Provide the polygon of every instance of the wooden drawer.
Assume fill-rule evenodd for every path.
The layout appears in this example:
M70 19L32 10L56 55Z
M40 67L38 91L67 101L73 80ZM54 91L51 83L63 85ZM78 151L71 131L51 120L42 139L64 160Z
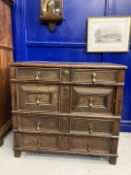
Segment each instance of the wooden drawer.
M96 135L94 134L101 135L111 135L113 134L114 120L112 119L93 119L85 117L69 117L57 116L39 115L35 116L33 115L14 115L13 118L13 127L14 129L18 129L20 131L24 131L38 132L43 132L45 133L52 132L72 133L91 134ZM119 120L118 122L115 123L119 123Z
M18 129L20 131L24 131L41 132L60 132L58 131L65 133L69 133L69 121L70 121L69 117L57 116L52 115L50 116L46 115L42 114L44 115L36 115L38 116L32 115L13 115L13 127L14 129Z
M15 137L14 143L15 149L29 150L36 151L57 151L59 152L66 151L66 153L71 153L90 154L94 154L98 155L103 154L111 154L112 152L113 139L109 138L94 137L80 136L67 136L63 135L59 136L60 135L55 135L47 134L49 135L42 134L38 134L20 133L14 133ZM118 141L116 140L115 140L116 142Z
M22 110L34 110L51 111L59 111L59 86L55 85L42 85L36 84L38 85L32 84L18 84L17 88L18 94L17 92L18 100L18 108Z
M72 72L72 82L77 82L94 83L92 84L97 83L95 84L100 83L115 83L119 81L119 72L121 71L113 70L97 70L81 69L73 69Z
M60 81L60 69L54 68L18 68L17 71L16 78L19 80L28 80L43 81Z
M56 135L52 135L36 134L20 133L14 133L15 135L15 148L28 149L37 150L41 149L39 150L57 150L58 148L58 136Z
M74 152L83 153L81 152L86 153L111 153L112 148L112 144L113 140L109 138L92 137L80 136L72 136L70 139L70 150Z
M113 126L114 120L110 120L98 119L89 119L85 117L72 117L70 120L70 132L73 133L83 133L87 134L85 133L94 134L113 134Z
M14 143L15 141L15 149L26 149L33 150L52 151L69 151L69 137L63 135L63 136L48 134L47 135L43 134L39 134L25 133L17 133L15 132L14 134L15 138Z
M42 117L38 116L28 116L22 115L20 116L15 116L13 117L13 121L14 129L18 129L20 131L24 131L41 132L52 132L57 131L58 133L59 127L59 118L56 116L43 116L45 117L41 116Z
M107 113L112 113L114 112L115 98L115 88L113 87L99 87L77 86L73 86L71 92L71 112L90 112Z

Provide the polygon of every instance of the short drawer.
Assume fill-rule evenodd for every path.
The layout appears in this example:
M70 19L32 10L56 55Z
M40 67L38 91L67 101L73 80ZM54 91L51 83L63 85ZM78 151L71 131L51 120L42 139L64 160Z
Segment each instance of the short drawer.
M38 116L28 116L23 115L19 116L13 116L14 125L14 129L18 129L20 131L24 131L41 132L58 132L59 128L59 118L54 116L43 116L45 117L41 116L42 117Z
M105 134L103 135L108 134L106 135L110 134L113 134L113 125L114 121L112 120L96 119L89 119L85 117L72 117L70 120L70 132L73 133L83 133L87 134L85 133L92 134Z
M52 135L36 134L20 133L14 133L15 138L14 142L15 140L15 148L27 149L34 150L32 149L36 150L40 150L38 149L45 150L57 150L58 148L58 136L56 135Z
M59 109L59 86L55 85L48 85L24 84L18 84L17 88L18 94L17 92L18 100L18 108L21 110L33 110L50 111L58 111Z
M106 113L112 113L114 112L115 102L116 97L115 94L115 87L103 87L97 86L99 87L94 86L90 87L86 86L72 86L71 93L71 112L78 112L82 113L89 112Z
M97 84L98 82L98 84L101 83L115 83L119 81L119 72L121 71L113 70L91 70L87 69L89 70L85 69L73 69L72 72L72 82L77 82L81 83L79 82Z
M111 153L112 147L112 141L113 143L112 139L108 138L93 137L79 136L72 136L70 139L70 150L74 152L83 153L81 152L86 153Z
M17 72L16 77L18 80L28 80L43 81L60 81L60 69L54 68L55 69L51 68L17 68Z

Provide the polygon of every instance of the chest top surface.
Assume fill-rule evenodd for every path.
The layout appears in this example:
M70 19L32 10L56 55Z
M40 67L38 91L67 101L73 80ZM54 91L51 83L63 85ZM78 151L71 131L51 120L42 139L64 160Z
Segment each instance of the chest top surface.
M38 62L33 61L29 62L16 62L9 65L12 67L45 67L50 68L48 67L69 68L78 68L93 69L115 69L120 70L118 69L122 70L120 69L126 70L127 68L127 66L118 64L106 63L90 63L74 62L46 62L42 61L44 62Z

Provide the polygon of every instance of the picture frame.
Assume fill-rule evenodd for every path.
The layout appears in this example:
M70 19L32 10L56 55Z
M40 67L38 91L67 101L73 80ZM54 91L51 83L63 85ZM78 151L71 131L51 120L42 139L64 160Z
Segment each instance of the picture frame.
M87 33L88 31L87 40L87 52L128 52L129 50L130 33L131 29L131 17L89 17L88 20L88 24Z

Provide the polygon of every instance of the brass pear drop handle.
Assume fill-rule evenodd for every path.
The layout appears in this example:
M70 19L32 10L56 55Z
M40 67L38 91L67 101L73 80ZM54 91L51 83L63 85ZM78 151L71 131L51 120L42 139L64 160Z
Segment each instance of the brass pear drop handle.
M69 92L70 88L69 87L65 87L65 92Z
M39 138L37 141L37 147L40 148L41 146L41 140Z
M95 84L97 75L95 74L97 73L92 73L92 83Z
M40 79L39 75L40 77L40 74L39 70L36 74L36 78L34 79L39 80Z
M93 134L93 126L91 125L88 126L89 132L91 134Z
M38 132L40 129L41 123L42 122L38 121L36 129Z
M90 152L91 150L89 142L87 145L87 151Z
M91 109L93 106L93 101L94 101L93 97L90 97L88 100L88 105Z
M38 94L36 101L36 105L39 105L40 103L41 96L39 95Z

